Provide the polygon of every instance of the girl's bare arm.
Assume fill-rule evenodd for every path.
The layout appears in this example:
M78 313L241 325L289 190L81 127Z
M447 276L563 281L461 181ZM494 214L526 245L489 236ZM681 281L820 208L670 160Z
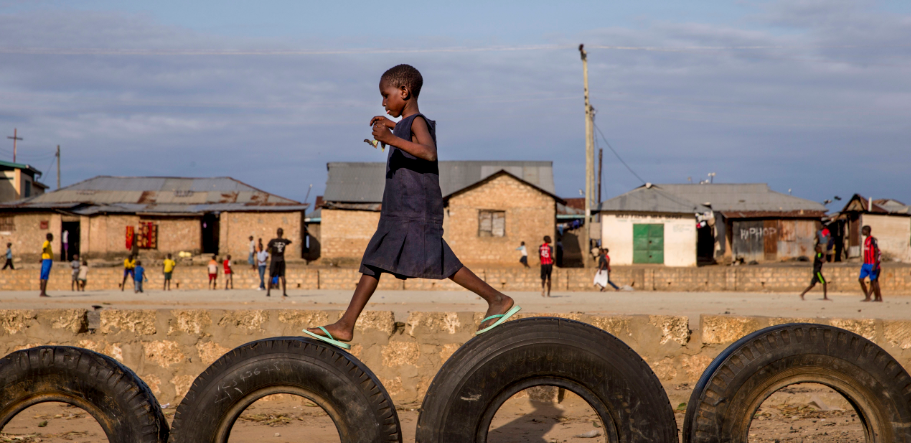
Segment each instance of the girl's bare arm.
M429 161L437 161L437 150L434 142L426 122L423 118L415 118L412 124L412 136L410 141L393 135L384 125L374 125L373 134L376 140L396 147L418 158Z

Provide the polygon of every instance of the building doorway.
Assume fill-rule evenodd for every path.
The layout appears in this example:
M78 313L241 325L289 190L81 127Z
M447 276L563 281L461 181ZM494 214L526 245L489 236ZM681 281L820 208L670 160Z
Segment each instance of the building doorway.
M633 224L633 264L664 264L664 224Z
M60 259L63 261L70 261L74 255L80 254L80 221L63 221L62 224L60 237L62 246L65 238L66 246L61 248Z
M714 229L705 222L700 222L697 226L697 263L700 265L705 265L714 264L715 260L714 256L715 252L715 236Z
M209 212L211 213L205 213L201 221L202 242L203 254L219 254L219 213Z

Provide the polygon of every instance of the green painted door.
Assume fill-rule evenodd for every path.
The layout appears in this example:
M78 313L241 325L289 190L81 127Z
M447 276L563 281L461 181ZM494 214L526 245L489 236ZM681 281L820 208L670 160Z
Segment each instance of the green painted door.
M664 224L634 224L633 241L633 264L664 264Z

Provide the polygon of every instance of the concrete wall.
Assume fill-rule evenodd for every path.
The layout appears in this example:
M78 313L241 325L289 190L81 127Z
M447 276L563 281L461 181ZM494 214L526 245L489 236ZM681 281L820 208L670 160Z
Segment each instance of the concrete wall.
M341 210L322 208L321 213L321 229L320 233L321 255L321 260L333 263L352 264L359 263L370 240L376 230L380 216L379 212L369 211Z
M530 264L538 263L535 247L541 244L545 234L555 239L555 201L552 197L510 176L501 175L485 183L451 197L448 201L444 226L444 238L462 262L472 265L522 266L519 262L520 253L515 250L523 240L528 248ZM479 214L480 210L505 211L505 237L479 237Z
M883 254L884 259L911 263L911 217L869 214L862 214L861 225L869 225L872 231L872 235L877 239Z
M616 214L602 213L602 245L609 248L612 265L628 265L633 264L633 224L664 224L664 262L665 266L685 267L697 265L697 236L694 217L690 215L680 215L656 214L652 215L640 214Z
M285 252L286 259L301 259L302 253L303 212L224 212L220 214L219 225L219 256L231 254L233 258L246 262L249 250L249 235L257 239L262 238L264 246L268 244L269 240L276 238L276 230L281 227L284 232L283 236L293 242Z
M812 275L812 266L808 264L804 266L784 267L744 266L694 268L650 266L640 267L615 266L611 278L618 285L631 286L637 291L689 291L712 292L716 291L783 292L799 293L806 287ZM290 264L286 273L288 287L294 289L354 289L360 276L356 268L321 268ZM540 291L540 276L538 267L527 269L511 267L488 268L478 267L471 271L500 291ZM554 268L553 291L591 291L595 269L565 268ZM882 267L881 288L886 295L911 294L911 266L887 263ZM822 270L831 292L859 292L858 279L859 266L827 266ZM380 289L399 290L464 290L450 280L409 279L404 281L386 276L380 280ZM31 268L0 272L0 290L38 291L38 268L34 263ZM179 259L178 266L174 273L173 287L181 289L205 289L207 282L207 272L205 266L191 266ZM87 290L116 289L122 278L122 267L91 268L88 279ZM257 272L247 267L246 257L235 259L235 288L255 289L259 283ZM53 268L49 284L50 291L70 290L70 272L64 264L58 264ZM149 279L148 287L162 287L161 262L157 260L143 260Z
M281 336L297 336L303 328L336 321L341 311L271 310L106 310L60 309L56 310L0 310L0 355L41 345L65 345L82 347L106 354L120 361L137 373L149 386L161 403L175 404L185 395L196 376L232 348L257 339ZM645 360L660 379L674 404L687 400L691 387L716 355L731 343L755 330L782 323L809 322L833 325L856 333L876 342L899 361L907 369L911 369L911 321L745 317L703 315L698 324L690 324L687 317L638 315L630 316L604 316L575 313L549 315L580 321L609 332L627 344ZM405 319L397 319L389 311L367 311L358 321L351 353L366 364L379 378L397 406L419 404L440 367L459 347L472 338L483 315L479 312L413 312ZM518 319L548 314L519 314Z
M16 172L12 170L6 170L1 172L0 173L0 202L5 202L17 200L19 198L16 180Z

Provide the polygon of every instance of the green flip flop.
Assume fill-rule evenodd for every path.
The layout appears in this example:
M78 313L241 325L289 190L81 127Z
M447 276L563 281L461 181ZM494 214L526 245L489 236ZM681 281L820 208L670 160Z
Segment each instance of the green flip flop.
M480 335L487 332L500 325L516 313L522 309L516 305L504 314L498 314L490 316L482 320L481 323L483 323L492 319L499 319L492 325L488 327L476 332L476 335Z
M319 326L318 328L322 330L327 336L321 336L313 333L305 329L302 331L306 334L312 337L322 341L333 345L345 350L350 350L351 345L334 339L330 333L323 327Z

